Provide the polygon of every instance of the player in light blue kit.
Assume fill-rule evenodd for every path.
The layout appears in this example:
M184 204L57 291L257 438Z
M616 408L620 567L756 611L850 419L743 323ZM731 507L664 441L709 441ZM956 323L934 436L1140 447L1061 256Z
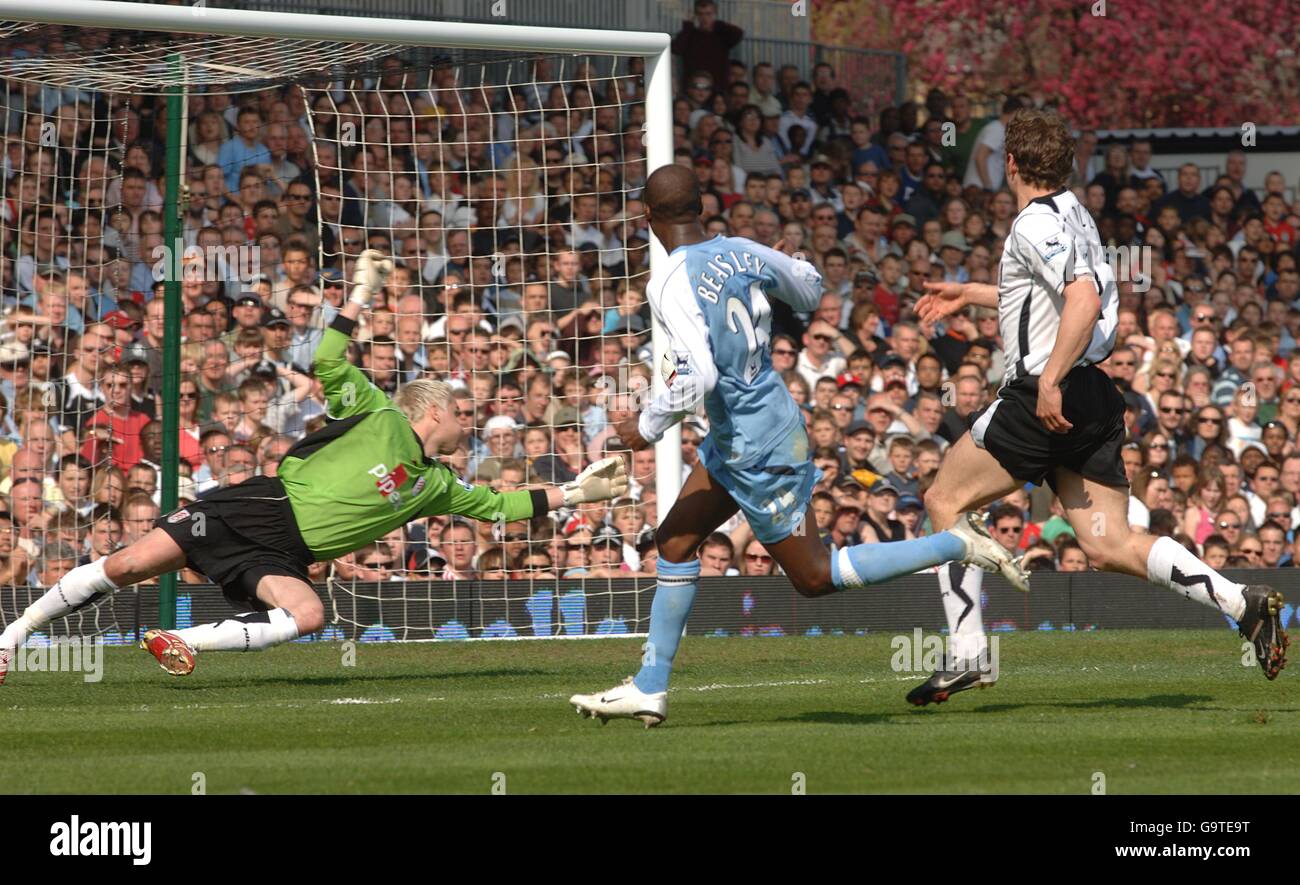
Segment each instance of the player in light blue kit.
M821 277L811 264L744 238L709 237L702 228L700 192L692 170L674 165L657 169L647 181L644 202L652 231L670 254L664 268L657 268L647 288L648 301L671 342L659 367L667 386L642 412L616 423L619 436L633 451L645 448L703 403L711 428L700 449L701 457L657 531L658 578L641 672L606 692L570 698L580 714L596 718L640 718L650 728L666 719L668 682L677 647L694 600L700 568L697 551L703 540L740 508L755 533L803 596L817 596L880 582L955 559L1002 573L1016 586L1027 591L1027 576L973 514L965 514L950 531L887 546L859 545L829 553L813 530L809 499L820 473L810 460L803 416L769 361L770 297L781 299L797 311L813 311L822 293Z

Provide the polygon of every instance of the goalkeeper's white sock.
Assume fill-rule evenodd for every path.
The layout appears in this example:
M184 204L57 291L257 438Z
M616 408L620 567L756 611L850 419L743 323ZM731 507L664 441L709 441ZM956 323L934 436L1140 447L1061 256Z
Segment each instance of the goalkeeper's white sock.
M956 666L975 663L987 652L987 637L983 629L981 602L982 583L984 572L976 566L964 566L959 562L953 561L937 567L942 600L949 630L948 647L949 665Z
M1150 550L1147 565L1148 580L1154 584L1175 590L1187 598L1216 609L1238 621L1245 614L1244 586L1229 580L1210 567L1172 538L1164 536L1157 539Z
M171 631L182 639L196 652L225 650L246 651L260 650L298 638L298 627L292 616L286 609L278 608L265 612L247 612L222 621Z
M57 618L68 614L92 602L102 595L115 591L119 587L106 577L104 567L105 557L93 562L74 568L27 608L21 616L10 624L0 636L0 648L15 648L21 645L29 634Z

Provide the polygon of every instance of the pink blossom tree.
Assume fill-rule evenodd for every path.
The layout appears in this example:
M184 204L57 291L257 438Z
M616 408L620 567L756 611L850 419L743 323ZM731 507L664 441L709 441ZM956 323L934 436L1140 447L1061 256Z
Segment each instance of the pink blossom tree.
M1017 92L1055 103L1075 125L1107 128L1146 126L1239 126L1247 122L1282 125L1300 123L1300 66L1297 59L1300 17L1286 14L1287 5L1263 0L1096 0L1090 5L1082 0L885 0L814 0L813 39L830 44L899 50L907 54L912 86L963 90L975 96Z

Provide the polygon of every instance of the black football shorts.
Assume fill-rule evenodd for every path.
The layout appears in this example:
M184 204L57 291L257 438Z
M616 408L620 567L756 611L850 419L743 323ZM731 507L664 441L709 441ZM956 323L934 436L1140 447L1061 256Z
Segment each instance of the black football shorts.
M1036 415L1038 375L1016 379L1002 388L994 402L967 418L974 442L993 456L1014 478L1040 485L1046 480L1055 491L1055 468L1063 467L1102 484L1119 487L1129 486L1120 453L1125 440L1124 399L1108 376L1095 366L1078 366L1071 370L1062 382L1062 412L1074 427L1066 433L1051 433Z

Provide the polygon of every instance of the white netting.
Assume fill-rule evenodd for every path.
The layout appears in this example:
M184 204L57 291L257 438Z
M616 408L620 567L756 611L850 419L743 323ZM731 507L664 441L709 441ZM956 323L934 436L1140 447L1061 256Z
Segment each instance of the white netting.
M358 336L364 362L384 389L430 373L459 385L456 407L467 432L467 445L453 460L458 473L505 490L537 482L564 482L614 446L608 411L612 394L649 380L649 328L643 295L648 268L648 236L638 192L645 176L637 75L617 63L602 76L586 61L557 57L502 65L393 71L376 86L355 81L304 90L317 156L316 176L322 214L319 265L348 278L355 255L368 246L396 255L400 268L383 301L365 315ZM456 525L445 519L431 520L429 546L446 560L441 576L478 575L548 581L565 575L614 579L646 574L654 503L652 454L633 461L637 498L612 509L596 505L527 523ZM365 564L385 562L385 552L364 549L335 575L344 582L377 577ZM411 558L395 552L393 563L411 566ZM494 595L479 588L476 605ZM464 560L471 544L476 553L471 565ZM509 607L504 592L493 603Z
M10 400L0 465L9 468L12 531L0 545L10 587L48 586L76 562L103 555L146 532L159 509L163 325L163 160L168 148L165 91L179 87L185 98L181 224L183 258L180 407L181 500L269 472L292 443L325 422L320 386L311 377L312 353L351 276L353 256L369 245L394 255L399 269L357 330L353 356L385 391L420 376L452 380L468 444L450 462L459 474L506 489L536 482L562 482L611 450L610 396L649 379L649 318L643 299L650 255L639 190L645 178L643 81L640 58L521 57L508 52L434 53L401 47L275 39L185 38L0 23L10 51L0 58L0 126L5 138L5 201L0 222L6 327L0 339L0 389ZM631 461L635 499L508 524L473 524L442 517L419 521L317 570L339 620L362 630L380 623L401 638L507 634L525 628L533 633L627 632L647 616L641 597L653 576L654 461L648 452ZM556 581L586 579L586 593Z

